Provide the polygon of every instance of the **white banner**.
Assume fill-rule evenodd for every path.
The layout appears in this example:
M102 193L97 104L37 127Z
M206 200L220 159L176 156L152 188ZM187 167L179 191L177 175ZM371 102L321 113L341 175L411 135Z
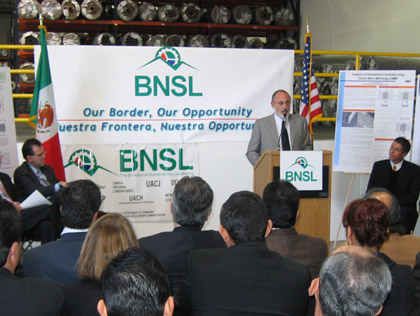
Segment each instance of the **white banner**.
M14 117L14 112L12 96L11 81L10 68L6 67L0 67L0 156L2 157L0 161L0 170L12 177L15 169L18 165L18 161L16 143L16 135Z
M172 221L169 206L174 186L181 177L195 175L199 172L197 163L198 159L198 152L196 144L156 146L148 145L102 145L68 145L62 146L67 180L90 179L100 187L103 201L101 209L108 212L119 212L130 218L133 222L154 221Z
M372 166L375 161L388 158L388 154L391 143L397 137L411 138L413 109L415 86L415 71L401 71L389 70L383 71L374 70L370 71L340 71L334 157L333 170L352 173L370 173Z
M248 142L255 120L273 113L270 103L272 93L279 88L292 92L294 56L294 50L262 50L203 48L80 46L49 46L50 65L55 94L60 137L67 180L89 178L99 184L104 197L102 210L121 212L135 221L168 221L172 219L169 209L169 203L175 182L186 175L200 175L198 168L199 161L224 176L233 176L243 171L238 168L245 159L245 151L236 151L234 142ZM198 155L199 142L209 143L213 151ZM218 144L232 142L231 150L220 152ZM222 184L212 190L226 192ZM39 55L39 46L34 52Z
M323 151L281 151L280 168L280 179L282 179L291 182L299 191L313 191L322 190L323 186Z
M49 50L51 70L55 91L61 144L178 143L220 141L248 141L255 120L271 113L270 99L273 92L281 88L292 92L294 54L293 50L259 50L203 48L80 46L51 46Z

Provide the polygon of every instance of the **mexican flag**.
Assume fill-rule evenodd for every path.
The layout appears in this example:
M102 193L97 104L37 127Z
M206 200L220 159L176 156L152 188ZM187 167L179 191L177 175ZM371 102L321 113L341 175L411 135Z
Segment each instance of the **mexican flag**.
M41 50L37 70L30 116L30 125L36 129L36 138L42 143L46 152L46 164L52 166L59 181L65 181L65 175L58 131L58 127L55 102L52 82L47 49L45 26L40 26Z

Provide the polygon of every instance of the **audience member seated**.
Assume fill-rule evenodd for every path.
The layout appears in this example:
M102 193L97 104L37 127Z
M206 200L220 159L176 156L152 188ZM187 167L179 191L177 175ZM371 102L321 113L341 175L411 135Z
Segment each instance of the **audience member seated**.
M400 223L400 210L398 201L392 193L386 189L382 188L371 188L366 194L365 198L376 198L385 204L388 208L390 212L390 235L388 240L382 245L381 251L391 258L391 259L399 264L405 264L414 267L416 254L420 249L420 238L412 235L405 235L405 228Z
M389 235L389 210L382 202L376 199L369 198L365 200L356 200L350 203L346 208L343 215L343 224L346 230L347 243L361 246L375 254L387 264L391 272L393 281L392 290L390 295L384 304L383 309L382 316L402 316L409 315L414 305L415 296L414 298L415 289L413 272L411 266L397 264L383 253L379 252L380 248L387 239Z
M319 278L313 280L308 294L316 296L316 307L315 316L370 316L379 315L383 309L383 304L391 290L392 282L391 274L388 267L381 259L362 247L356 246L345 246L337 249L325 262L322 267Z
M224 249L206 249L196 250L191 253L188 263L188 272L178 299L182 311L185 315L218 316L247 315L305 315L307 309L308 299L307 292L311 279L309 270L303 265L274 252L268 250L264 240L271 230L272 224L268 217L263 201L257 194L246 191L235 193L223 204L220 215L220 232L228 248Z
M13 205L4 200L0 200L0 300L0 315L12 315L16 316L39 315L48 316L59 315L63 304L63 292L61 287L58 283L51 281L26 278L20 278L14 275L15 270L20 261L22 250L21 233L22 235L22 219L20 214L14 209Z
M12 182L10 177L5 173L0 172L0 199L4 199L12 203L16 210L16 211L20 212L23 220L23 236L26 236L31 239L39 240L43 244L56 239L57 234L57 230L50 215L53 210L53 208L47 205L38 206L24 209L16 199L16 192L14 184ZM0 164L2 159L0 155Z
M225 248L225 244L217 231L202 231L202 227L209 216L211 211L213 200L213 192L209 185L200 177L183 177L175 186L172 198L171 207L171 211L173 215L175 226L174 230L170 232L165 232L139 239L140 247L148 250L155 254L163 265L169 276L171 283L172 294L176 295L182 283L182 279L187 270L187 263L188 257L191 251L196 249L211 248Z
M56 233L55 239L59 237L59 235L63 228L61 215L59 209L59 192L60 188L64 187L68 184L64 181L59 182L52 167L45 164L45 158L46 152L41 143L41 142L34 138L32 138L25 141L22 147L22 154L25 161L14 171L14 183L16 187L16 200L21 203L37 189L44 197L49 199L53 204L51 207L50 216L55 227Z
M79 279L76 272L75 267L77 261L79 257L83 242L89 227L96 218L101 202L101 194L97 185L89 180L79 180L69 183L68 187L62 188L61 197L61 207L63 222L65 226L61 235L61 238L56 241L48 243L39 247L26 251L23 257L23 266L25 275L32 277L46 279L55 280L63 284Z
M163 267L156 257L146 250L138 248L130 248L113 259L111 261L104 271L101 278L104 299L99 301L97 308L100 315L105 316L109 315L116 316L171 316L174 308L173 298L170 294L170 286L169 279Z
M34 138L32 138L25 141L22 147L22 153L25 160L14 172L14 181L18 194L17 201L21 202L33 193L33 191L37 190L47 198L52 198L60 188L68 184L65 182L59 182L52 167L45 164L45 158L46 152L41 143L41 142Z
M97 316L97 304L99 300L103 298L102 290L100 280L103 271L111 259L121 252L129 248L138 247L138 243L131 223L122 215L115 213L110 213L96 220L90 228L86 236L76 267L78 274L81 279L68 284L64 288L64 294L65 300L64 304L63 315L73 316L90 316L88 315Z
M328 255L327 243L322 239L298 233L294 227L299 214L299 191L289 182L282 180L278 180L268 184L263 193L263 200L267 208L268 215L273 223L273 229L270 234L266 239L266 243L269 250L277 252L281 255L299 262L308 267L311 273L312 278L317 277L322 264L325 259Z

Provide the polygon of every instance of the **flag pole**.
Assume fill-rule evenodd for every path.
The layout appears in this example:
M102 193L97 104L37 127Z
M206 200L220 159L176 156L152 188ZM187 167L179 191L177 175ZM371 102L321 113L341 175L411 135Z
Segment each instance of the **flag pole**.
M309 65L309 79L308 77L309 82L308 101L309 121L309 130L311 137L311 141L313 142L313 134L312 123L311 110L312 105L311 103L311 99L312 71L312 40L311 38L310 50L309 54L310 58ZM306 28L305 43L307 37L312 37L310 31L308 13L306 16Z

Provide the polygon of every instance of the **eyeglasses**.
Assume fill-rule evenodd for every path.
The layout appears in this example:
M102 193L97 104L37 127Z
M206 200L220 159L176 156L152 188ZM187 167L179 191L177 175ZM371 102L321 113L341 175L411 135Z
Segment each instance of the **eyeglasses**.
M46 154L46 153L45 149L44 151L38 154L31 155L34 156L41 157Z

